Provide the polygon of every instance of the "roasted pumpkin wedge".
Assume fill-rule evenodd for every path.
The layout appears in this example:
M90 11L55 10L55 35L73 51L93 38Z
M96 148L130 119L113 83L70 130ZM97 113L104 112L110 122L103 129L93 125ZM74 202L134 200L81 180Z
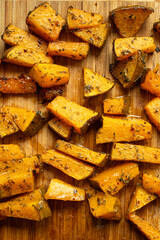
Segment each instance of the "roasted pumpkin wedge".
M65 20L60 16L58 12L53 9L49 4L48 2L44 2L39 5L40 6L35 7L32 11L29 12L27 17L26 22L30 30L32 31L47 41L56 41L59 37L60 33L62 29L65 25Z
M148 91L153 94L159 97L160 97L160 77L159 73L157 73L154 69L153 71L149 69L148 70L147 68L146 73L141 84L141 88L147 91Z
M0 161L9 161L13 159L20 159L26 156L25 155L25 154L19 146L15 144L2 144L4 145L0 145Z
M103 23L93 27L81 29L73 29L72 32L75 35L80 38L84 41L99 48L101 48L104 44L106 39L107 39L109 32L110 27L109 23Z
M63 140L57 140L56 145L56 150L57 150L71 156L86 162L99 166L104 166L107 161L108 157L108 155L104 153L96 152L94 151L79 145L73 144L69 142L67 142Z
M144 173L142 178L143 186L146 190L152 193L154 193L160 196L160 178L157 177L150 174Z
M94 171L94 167L91 166L74 158L61 153L55 150L48 150L44 152L41 155L42 162L43 162L52 166L60 170L66 174L76 179L77 180L81 180L86 178L90 176Z
M131 100L130 96L123 96L121 97L109 98L104 100L103 102L103 106L104 114L113 115L128 115L129 111L130 103L131 105Z
M123 6L118 8L111 11L110 15L116 27L119 34L123 37L133 37L138 31L141 27L145 21L150 15L150 14L155 11L152 8L138 5L131 5L127 6Z
M50 183L49 187L45 195L45 199L51 199L67 201L81 201L85 200L85 190L74 186L65 182L62 181L58 179L52 179Z
M7 109L2 107L1 109L0 107L0 138L2 138L8 135L10 135L19 131L19 129L13 120L13 118L10 114L9 116Z
M101 75L97 73L92 71L92 70L85 68L84 69L84 97L91 97L106 93L107 92L114 86L114 82L109 80L109 79L104 77Z
M147 115L151 122L155 125L159 132L160 130L160 98L158 97L153 99L145 106L144 110L145 109Z
M153 24L153 28L160 33L160 21L158 21Z
M108 193L109 194L114 195L125 186L134 178L139 175L139 171L138 164L134 163L123 163L125 164L118 165L107 169L98 174L91 178L89 180L92 186L93 186L96 188L101 189L104 193Z
M114 40L113 46L115 55L117 60L122 60L127 58L135 54L140 50L140 51L144 51L146 53L153 53L156 47L154 43L154 41L153 37L132 37L128 38L118 38Z
M51 88L41 88L39 91L39 96L42 103L43 104L45 104L51 101L56 97L60 95L62 95L63 89L62 85L57 85L59 86L55 86Z
M87 196L91 212L94 217L102 219L115 220L121 220L122 215L121 204L118 198L112 196L108 194L105 194L101 192L99 192L93 189L87 189Z
M28 48L24 46L13 46L4 52L2 59L3 62L5 62L22 66L27 67L31 67L36 63L44 63L51 64L53 63L53 59L49 56L47 56L42 52L37 51L34 49Z
M129 142L141 140L146 139L150 139L151 137L152 128L151 124L144 120L139 118L131 117L124 118L103 116L103 125L98 131L96 135L96 143L99 144L110 142L125 142L123 141Z
M77 132L80 134L82 134L86 131L90 124L94 122L100 118L99 114L74 102L73 102L66 98L62 96L57 96L52 102L47 105L47 108L57 117L63 121L70 126L72 126L75 130Z
M87 12L86 11L74 8L71 5L68 9L67 17L67 21L68 29L77 29L93 27L98 25L103 21L103 17L99 14Z
M129 213L135 212L137 210L143 207L149 203L157 198L154 194L150 193L143 188L142 185L137 185L134 192L133 191L133 195L128 209Z
M137 51L139 52L132 56L127 59L121 61L117 61L113 64L110 64L110 71L112 75L115 79L119 80L123 87L126 88L130 88L134 86L138 81L138 80L142 78L145 72L146 66L145 66L146 64L147 54L146 54L142 51Z
M15 46L20 45L25 47L34 49L37 51L43 52L45 55L47 51L47 43L43 40L21 29L17 27L10 23L5 29L5 30L2 36L2 40L8 44L11 45Z
M6 217L22 218L39 221L51 216L51 211L47 202L44 198L44 190L42 189L36 189L36 190L30 193L27 193L16 197L11 200L1 203L0 204L0 215Z
M153 240L160 240L160 233L159 229L154 226L150 224L146 221L133 213L131 214L129 214L128 217L131 222L135 224L138 229L148 238L146 239Z
M67 84L69 80L69 69L66 67L54 64L43 64L37 63L39 64L34 64L29 73L29 76L35 81L42 87L45 88L49 88L55 86L53 85L58 85Z
M89 50L89 45L88 43L80 42L70 42L60 41L58 42L50 42L47 49L47 52L49 56L61 56L66 57L77 60L81 60L87 57Z
M10 169L11 170L5 171L5 170L0 172L0 199L23 193L28 192L30 192L34 190L34 178L33 173L25 169L18 170L14 170Z
M7 94L9 93L14 94L19 94L36 93L37 91L37 86L35 82L28 77L23 76L25 75L21 75L19 77L5 78L7 77L0 78L0 92Z
M122 143L115 143L112 149L111 156L111 160L116 161L130 161L141 162L145 162L157 164L160 164L160 149L146 146L137 145Z

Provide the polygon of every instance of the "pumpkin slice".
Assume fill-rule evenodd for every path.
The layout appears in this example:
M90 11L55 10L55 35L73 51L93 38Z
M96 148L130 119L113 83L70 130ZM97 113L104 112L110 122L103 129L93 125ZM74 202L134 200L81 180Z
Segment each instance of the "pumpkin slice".
M158 195L159 197L160 195L160 179L155 176L154 176L150 174L144 173L142 178L143 186L145 189L151 193L154 193Z
M8 161L14 159L20 159L26 156L25 155L25 154L19 146L15 144L2 144L4 145L0 145L0 161L5 161L3 160Z
M145 106L144 110L145 109L147 115L151 122L155 125L159 132L160 130L160 97L159 99L158 97L153 99Z

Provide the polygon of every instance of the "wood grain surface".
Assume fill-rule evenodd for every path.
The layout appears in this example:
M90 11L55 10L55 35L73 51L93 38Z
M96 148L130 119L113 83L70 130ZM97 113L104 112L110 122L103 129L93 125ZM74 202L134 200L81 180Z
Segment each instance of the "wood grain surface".
M121 222L111 221L98 221L91 216L87 200L84 202L73 202L49 201L53 216L41 222L36 222L19 219L8 219L0 222L0 240L60 240L141 240L146 238L128 222L125 219L125 214L136 182L140 180L139 176L117 194L121 202L123 211L123 216ZM145 104L153 97L140 89L139 84L131 90L124 90L119 83L111 90L107 94L89 99L83 99L83 79L82 68L87 67L107 77L112 78L109 72L109 65L113 60L112 43L114 38L119 37L115 30L112 27L109 37L101 51L91 46L89 55L87 59L80 61L59 57L55 57L55 63L69 67L71 74L69 84L65 87L64 95L70 99L89 108L102 113L102 100L108 97L112 97L124 95L130 95L132 98L131 114L142 116L142 118L147 119L144 110ZM27 13L42 1L24 0L0 0L0 29L1 34L8 23L12 23L16 26L28 31L25 21ZM4 138L0 143L14 143L18 144L25 149L27 155L31 155L40 153L45 149L54 148L57 137L46 125L33 138L25 138L18 134ZM71 5L77 8L99 13L104 16L104 20L108 20L109 11L117 7L131 3L130 1L115 1L76 1L72 2L64 1L49 1L52 6L66 19L67 8ZM40 102L38 95L34 94L25 96L3 95L0 96L0 106L15 106L35 110L42 110L46 108ZM160 46L160 35L153 32L152 28L153 22L160 18L160 1L140 1L138 2L132 1L135 4L142 4L148 6L153 7L155 11L147 20L136 36L154 36L156 46ZM59 171L49 166L45 165L44 172L37 177L36 182L38 187L43 184L47 186L52 178L55 177L78 186L83 186L83 181L79 182L71 178ZM91 127L82 137L76 134L72 135L71 140L92 149L106 152L110 152L110 144L104 144L101 146L96 146L95 139L95 127ZM160 228L160 215L159 210L160 200L158 199L138 212L139 216L141 216L149 222ZM8 64L0 64L0 74L5 77L16 76L22 73L27 73L29 69ZM153 127L153 133L151 141L141 143L149 146L160 147L160 136L155 127ZM141 174L146 171L156 174L160 174L160 168L158 165L140 164ZM160 53L155 53L149 57L147 63L147 67L154 68L159 61ZM64 30L59 39L78 41L79 39L68 33ZM6 47L2 41L0 41L0 56ZM111 165L109 162L107 167Z

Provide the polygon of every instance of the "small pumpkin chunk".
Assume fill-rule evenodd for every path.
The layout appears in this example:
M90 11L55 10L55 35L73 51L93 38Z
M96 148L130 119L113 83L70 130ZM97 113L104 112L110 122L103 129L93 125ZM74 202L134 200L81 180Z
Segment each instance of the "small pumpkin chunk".
M20 170L16 170L14 171L10 169L11 170L6 171L2 171L0 174L0 199L13 196L21 193L30 192L34 190L34 178L33 173L25 170L26 169Z
M87 28L81 29L76 29L72 30L73 34L80 38L84 41L99 48L101 48L104 44L105 40L106 40L109 33L109 23L102 23L104 24L100 24L94 27Z
M45 199L51 199L67 201L81 201L85 200L85 190L74 186L70 184L64 182L58 179L52 179L50 183L49 187L45 195Z
M69 80L69 69L66 67L54 64L34 64L29 73L29 76L35 81L42 87L45 88L49 88L55 86L53 85L58 85L67 84Z
M1 203L0 204L0 214L1 216L18 218L22 218L39 221L51 216L51 211L47 202L44 198L44 190L40 189L36 189L36 190L30 193L27 193L13 198L12 200Z
M157 198L154 194L148 192L141 186L143 185L137 185L134 192L128 209L129 213L131 213L143 207L149 203Z
M81 60L87 57L89 50L89 45L88 43L80 42L70 42L60 41L58 42L50 42L47 49L47 52L49 56L61 56L66 57L77 60Z
M146 146L136 145L131 144L115 143L112 149L111 156L111 160L116 161L130 161L141 162L145 162L157 164L160 164L160 149Z
M128 214L130 215L128 216L130 221L135 224L138 229L150 240L159 240L160 238L160 233L159 229L154 226L150 224L146 221L133 213L132 214Z
M34 49L37 51L43 52L45 55L47 51L47 43L43 40L21 29L17 27L10 23L5 29L5 30L2 36L2 40L8 44L11 45L15 46L20 45L25 47Z
M87 189L87 196L91 212L94 217L103 219L114 220L121 220L122 214L121 205L119 199L108 194L105 194L101 192L97 191L93 189Z
M94 122L100 118L99 114L74 102L73 102L66 98L62 96L58 96L51 102L47 105L47 108L57 117L63 121L70 126L72 126L75 130L77 132L80 134L81 134L85 133L90 124Z
M153 24L153 28L160 33L160 21L158 21Z
M68 29L80 29L92 27L99 25L103 20L103 16L102 16L99 14L87 12L83 10L73 8L71 5L68 9L67 17L67 21Z
M41 155L42 162L43 162L52 166L60 170L66 174L78 180L81 180L86 178L90 176L94 171L94 167L91 166L76 159L61 153L55 150L48 150L44 152Z
M19 131L19 129L13 120L13 118L10 114L9 116L7 109L6 111L6 108L2 108L4 107L0 108L0 138L2 138L8 135L10 135Z
M133 6L123 6L116 9L112 10L110 14L111 18L115 25L119 34L123 37L133 37L138 31L141 27L145 21L150 15L150 14L155 11L152 8L143 6L135 5L136 6L132 5Z
M5 161L3 160L8 161L14 159L20 159L26 156L25 155L25 154L19 146L15 144L2 144L4 145L0 145L0 161Z
M39 92L39 96L41 101L42 101L42 104L45 104L51 101L56 97L60 95L62 95L63 91L63 86L61 85L57 85L59 86L54 86L51 88L41 88Z
M32 31L47 41L56 41L59 37L60 33L62 29L65 25L65 20L60 16L58 12L53 9L49 4L48 2L43 2L33 10L29 12L27 17L26 22L30 30Z
M15 78L16 77L8 78L0 78L0 92L7 94L9 93L14 94L19 94L36 93L37 89L36 83L32 80L30 78L23 76L25 75L20 75L19 77Z
M53 119L48 122L49 127L60 136L65 139L68 140L69 140L70 136L71 136L71 132L72 128L65 123L63 122L59 119L55 117Z
M154 193L160 196L160 179L155 176L154 176L150 174L144 173L142 179L143 183L143 187L148 191L152 193Z
M31 67L36 63L44 63L51 64L53 63L53 59L49 56L47 56L42 52L40 52L34 49L25 47L26 46L13 46L4 52L2 59L3 62L5 62L22 66L27 67Z
M130 96L121 96L123 97L109 98L104 100L103 103L104 114L119 115L128 115L129 111L130 103L131 105L131 100Z
M114 82L110 81L109 79L105 78L101 75L97 73L92 71L92 70L85 68L84 69L84 97L90 97L106 93L107 92L114 86Z
M13 107L4 107L4 108L8 114L12 116L13 120L18 127L19 127L22 132L24 132L28 127L34 118L36 114L36 111L33 111L25 109Z
M140 50L140 51L144 51L146 53L150 53L154 52L154 51L156 47L154 43L154 41L153 37L132 37L128 38L118 38L114 40L114 42L113 46L115 55L117 59L118 60L122 60L127 58L135 54Z
M121 61L117 61L113 64L110 64L110 71L113 77L118 80L122 85L125 88L129 88L133 87L144 74L146 66L146 64L147 54L141 51L137 51L139 52L129 58Z
M152 126L146 121L142 119L133 117L122 118L118 117L114 117L103 116L103 125L98 131L96 135L96 143L99 144L110 142L125 142L123 141L129 142L141 140L145 139L149 139L151 138Z
M159 132L160 130L160 97L159 99L158 97L153 99L145 106L144 110L145 109L147 115L151 122L155 125Z
M141 84L141 88L147 91L148 91L153 94L159 97L160 97L160 75L156 72L155 71L151 71L149 68L145 76L144 80Z
M107 161L108 157L107 154L103 153L97 152L94 151L79 145L73 144L69 142L67 142L63 140L57 140L56 145L56 150L57 150L71 156L86 162L99 166L104 166Z
M139 171L138 164L134 163L126 163L119 165L106 169L108 170L103 171L100 173L89 179L90 183L95 187L101 189L104 193L108 193L109 194L114 195L125 186L134 178L139 175Z

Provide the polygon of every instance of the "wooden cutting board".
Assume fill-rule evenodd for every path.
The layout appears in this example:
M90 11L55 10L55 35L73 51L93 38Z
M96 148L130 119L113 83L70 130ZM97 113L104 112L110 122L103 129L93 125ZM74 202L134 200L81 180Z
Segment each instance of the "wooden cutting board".
M125 215L135 184L139 179L139 177L118 193L118 197L120 198L123 210L123 217L120 222L112 221L98 221L92 217L89 208L87 201L79 203L73 202L51 201L49 203L52 210L52 217L40 222L36 222L20 219L10 219L0 222L0 240L45 240L121 240L141 240L146 238L125 219ZM145 105L153 96L141 90L138 84L133 90L124 90L119 83L111 90L106 94L93 98L87 100L83 98L83 77L82 70L84 66L108 77L112 78L109 72L109 65L113 60L112 43L114 38L119 37L114 28L111 30L109 37L101 51L92 46L88 58L82 61L78 61L65 58L55 57L55 63L69 67L71 74L70 80L64 92L64 96L78 103L102 113L102 101L107 97L112 97L124 95L128 95L132 96L131 114L141 116L145 119L147 119L143 109ZM28 12L42 1L24 0L0 0L0 29L2 33L6 25L9 23L28 31L25 21ZM25 149L27 155L31 155L40 153L45 149L54 148L57 137L46 125L39 132L38 134L31 138L25 138L18 134L4 138L0 143L14 143L18 144ZM99 13L103 15L105 22L109 15L109 11L120 6L129 4L131 1L76 1L72 2L64 1L50 1L51 5L66 19L67 8L71 5L77 8ZM5 95L0 95L0 106L14 106L37 110L42 110L46 108L40 102L39 96L35 94L23 96ZM138 33L137 36L154 36L156 46L160 46L160 35L152 31L153 22L159 19L160 2L158 1L151 1L131 2L134 4L142 4L148 6L153 7L155 11L149 18ZM44 166L44 173L37 176L37 187L43 184L47 186L52 178L55 177L78 186L82 186L84 182L79 182L71 178L59 171L49 166ZM71 140L92 149L106 152L110 152L110 144L104 144L101 146L96 146L95 141L95 130L92 126L83 137L76 134L72 135ZM157 200L142 209L138 214L148 221L160 228L159 200ZM16 76L22 73L27 73L29 69L8 64L0 64L0 74L5 77ZM149 146L160 147L160 135L153 126L153 133L151 141L141 143ZM141 174L146 171L156 174L160 174L160 167L156 165L144 164L140 164ZM154 68L158 62L160 54L156 53L148 57L147 67ZM65 40L78 41L79 39L64 31L59 38ZM1 56L5 48L4 42L0 41L0 54Z

